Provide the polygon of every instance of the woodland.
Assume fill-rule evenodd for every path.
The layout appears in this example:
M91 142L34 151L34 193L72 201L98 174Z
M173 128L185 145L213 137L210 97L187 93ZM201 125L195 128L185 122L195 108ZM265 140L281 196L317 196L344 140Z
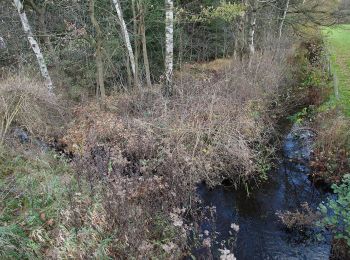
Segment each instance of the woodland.
M0 0L0 259L291 259L350 259L350 0L48 0ZM273 237L284 242L282 247Z

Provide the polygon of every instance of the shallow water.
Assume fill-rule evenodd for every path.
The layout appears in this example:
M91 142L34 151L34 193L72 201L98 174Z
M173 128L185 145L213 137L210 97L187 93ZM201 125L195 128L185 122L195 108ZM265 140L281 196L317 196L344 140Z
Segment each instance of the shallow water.
M218 249L225 247L233 252L237 260L247 259L328 259L330 254L330 238L328 234L323 234L324 240L315 239L316 230L308 235L287 231L276 216L276 211L293 210L300 208L301 203L307 202L311 208L315 209L320 202L329 195L315 188L308 178L307 174L310 170L308 164L311 150L313 133L306 130L294 132L295 127L285 138L283 148L283 159L279 164L278 169L271 173L267 182L251 192L249 198L244 190L239 191L221 186L210 190L203 184L198 187L198 191L204 206L214 206L216 210L215 217L211 220L204 221L201 225L202 233L207 230L212 238L212 246L211 251L215 260L219 256ZM233 222L239 225L238 234L230 227ZM211 235L217 232L215 238Z

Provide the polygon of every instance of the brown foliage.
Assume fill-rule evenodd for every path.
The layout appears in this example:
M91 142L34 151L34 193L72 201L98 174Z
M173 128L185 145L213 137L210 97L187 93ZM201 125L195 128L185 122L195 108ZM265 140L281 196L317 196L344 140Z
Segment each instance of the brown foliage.
M313 171L312 176L315 181L324 181L328 183L337 183L341 181L343 175L350 171L350 163L349 159L350 153L350 136L348 128L350 124L349 120L343 116L338 115L336 111L329 111L318 114L314 124L318 131L317 142L311 164Z
M70 125L62 141L66 144L68 152L73 152L75 156L74 164L79 182L88 185L93 199L99 198L102 225L97 223L97 227L103 234L113 234L113 241L106 250L109 256L116 258L160 256L164 258L177 257L185 250L186 234L191 230L183 218L197 202L195 192L196 184L203 180L212 185L216 185L228 178L236 185L261 179L273 154L273 147L269 143L274 132L274 124L285 109L279 104L284 67L270 55L257 56L250 70L246 64L225 61L221 67L216 62L214 67L202 66L190 66L180 72L175 83L176 94L167 100L161 95L160 86L123 93L118 93L107 98L102 110L95 102L74 108L75 119ZM91 222L88 212L89 200L73 203L77 217L71 216L71 224L79 228L89 226ZM95 250L92 248L84 253L83 258Z
M0 122L1 126L0 131L0 137L3 139L13 124L26 129L32 133L38 134L45 136L49 131L51 135L54 128L56 132L60 130L60 126L62 121L61 113L61 109L58 104L56 97L50 94L44 85L34 80L31 80L22 76L13 76L15 77L10 77L0 82Z
M282 223L289 229L295 229L300 231L304 229L312 226L316 224L317 221L320 220L321 216L319 212L316 212L311 209L307 203L303 203L302 205L301 203L301 210L297 210L293 212L289 211L280 212L282 211L280 211L276 213Z
M155 174L188 186L204 179L213 185L229 177L237 184L259 178L261 164L267 163L270 150L261 147L269 147L268 142L273 131L273 123L277 116L270 112L272 102L278 100L279 86L283 78L283 68L267 55L256 58L253 70L249 70L243 65L232 64L214 72L210 72L206 69L195 72L191 70L182 71L176 84L177 94L170 100L164 99L157 88L112 96L107 100L106 109L102 111L96 104L75 108L76 119L63 140L71 151L82 156L97 146L103 146L110 156L111 172L125 175L150 176ZM276 114L279 108L275 107Z

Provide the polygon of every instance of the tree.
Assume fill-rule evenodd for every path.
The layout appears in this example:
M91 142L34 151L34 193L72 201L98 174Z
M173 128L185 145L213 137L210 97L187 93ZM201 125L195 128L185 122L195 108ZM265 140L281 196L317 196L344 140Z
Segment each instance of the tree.
M44 57L41 51L38 43L34 37L28 20L22 4L20 0L14 0L15 8L16 6L22 25L23 29L31 46L32 49L36 56L40 71L45 80L49 92L53 92L53 84L46 65Z
M279 40L281 39L283 26L284 25L284 21L285 21L289 6L290 0L286 0L286 2L282 17L280 22L279 29Z
M144 4L144 0L141 0L140 8L139 8L141 13L140 14L140 28L142 39L141 37L143 53L143 58L145 70L147 86L149 87L152 85L151 78L150 68L148 56L147 45L146 35L145 22L146 5Z
M104 74L104 73L102 57L102 32L99 24L95 16L95 1L93 0L89 0L89 13L92 24L96 32L95 43L95 59L97 71L97 83L98 85L96 91L96 95L97 97L101 96L101 99L104 100L105 98Z
M251 10L249 26L248 44L249 48L249 68L251 65L252 59L255 53L255 46L254 39L256 23L256 15L257 9L254 2Z
M6 44L3 38L3 37L0 36L0 49L5 49L6 48Z
M55 65L59 65L59 60L54 50L54 48L50 39L47 28L45 20L46 11L47 7L48 1L44 1L41 5L34 0L28 0L24 2L24 3L28 5L35 12L38 17L39 27L39 34L44 40L44 42L49 51L53 58Z
M165 34L166 38L165 42L166 46L165 51L165 78L164 93L166 96L170 96L172 94L173 90L173 64L174 42L174 9L173 0L165 0L166 21L165 22Z
M135 73L134 77L135 85L138 86L139 84L139 79L138 75L139 69L139 34L140 34L139 30L138 15L136 9L136 5L135 0L132 0L131 4L132 8L133 17L134 45L134 57L135 69Z
M128 51L129 59L132 71L134 78L134 83L137 84L138 80L138 76L136 70L135 59L133 51L130 40L129 33L128 33L126 24L123 17L121 6L119 2L119 0L113 0L114 5L118 16L119 21L120 21L122 33L124 40L126 46Z

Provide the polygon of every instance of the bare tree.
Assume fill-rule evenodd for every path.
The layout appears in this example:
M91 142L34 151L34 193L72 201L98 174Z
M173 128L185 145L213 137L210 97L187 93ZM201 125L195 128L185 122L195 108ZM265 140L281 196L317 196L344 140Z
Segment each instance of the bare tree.
M42 5L36 4L34 0L30 0L25 2L26 3L34 10L38 17L39 27L39 31L40 37L44 38L44 42L49 51L53 58L55 65L59 65L59 60L56 54L49 35L45 21L45 18L48 1L44 1Z
M249 55L249 68L251 65L252 59L255 53L255 44L254 39L256 23L256 11L255 7L254 7L251 13L250 18L249 33L248 37Z
M139 31L138 14L136 8L136 4L135 0L132 0L132 5L133 21L133 25L134 43L134 55L135 69L135 73L134 77L135 85L138 86L139 84L138 71L139 73Z
M21 1L19 0L14 0L14 3L16 7L21 20L22 26L25 33L33 51L35 53L40 70L41 73L45 80L47 87L50 92L53 92L53 84L46 65L44 57L41 51L38 43L34 37L28 20Z
M165 34L166 38L165 62L165 80L166 80L164 88L164 94L168 96L172 94L173 89L173 60L174 44L173 40L174 36L173 34L174 30L174 9L173 0L165 0L166 22Z
M93 0L89 0L89 13L92 24L96 32L96 34L95 41L96 39L95 48L95 58L97 70L97 83L98 85L96 91L96 95L97 97L101 96L101 99L104 100L105 98L104 74L104 73L102 57L102 32L99 24L95 16L95 1Z
M142 3L140 4L140 8L139 8L141 12L140 15L141 15L140 22L140 28L142 39L141 38L142 43L143 53L143 58L145 70L147 86L151 87L150 86L152 85L151 78L149 61L148 57L147 44L146 36L145 21L145 17L146 7L142 0Z
M286 3L283 13L279 27L279 40L281 39L283 27L286 17L289 7L290 0L286 0Z
M6 48L6 44L3 38L3 37L0 36L0 49L5 49Z
M116 10L121 26L122 34L128 51L129 59L131 65L131 69L134 77L135 83L136 85L138 81L137 78L137 74L136 70L135 59L129 35L125 21L123 17L121 6L119 2L119 0L112 0Z

